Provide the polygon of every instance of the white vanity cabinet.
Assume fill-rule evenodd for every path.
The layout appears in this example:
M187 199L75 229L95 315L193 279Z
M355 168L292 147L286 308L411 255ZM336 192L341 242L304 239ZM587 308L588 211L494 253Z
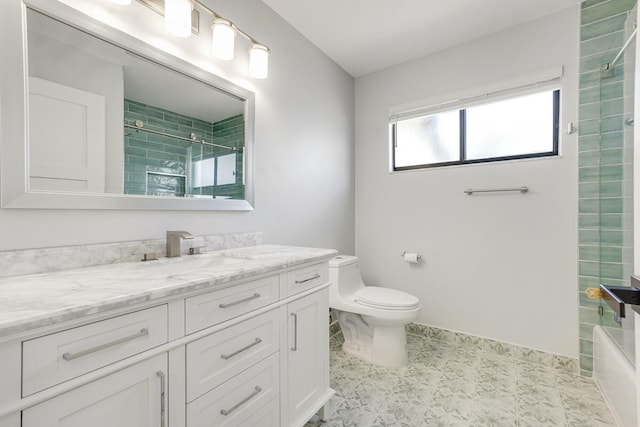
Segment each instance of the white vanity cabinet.
M204 319L221 317L229 309L237 316L243 315L265 298L273 298L274 289L273 284L280 283L280 303L278 307L188 344L186 354L187 376L187 427L258 426L302 426L323 406L333 393L329 386L329 361L327 263L322 263L291 270L277 276L253 281L227 290L212 292L187 300L187 330L199 328L189 328L190 324L208 324ZM264 417L256 418L256 411L265 413ZM188 321L195 316L199 321Z
M286 375L287 401L283 408L282 418L288 420L286 425L293 426L302 426L319 410L318 402L324 401L331 397L332 392L329 386L329 338L328 315L328 291L326 288L289 303L287 309L289 316L289 330L286 365Z
M326 404L333 393L329 386L328 273L327 255L318 261L265 269L254 275L244 274L242 280L218 282L212 279L211 291L197 283L194 291L174 292L163 298L116 308L112 314L108 311L63 321L0 337L0 427L114 427L219 427L228 426L301 427Z

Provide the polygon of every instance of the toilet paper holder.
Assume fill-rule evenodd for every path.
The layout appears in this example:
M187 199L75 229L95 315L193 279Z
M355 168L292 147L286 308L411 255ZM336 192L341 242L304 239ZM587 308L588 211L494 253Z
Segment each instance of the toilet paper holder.
M401 255L401 256L403 259L408 252L406 251L404 251ZM423 257L419 254L417 254L417 260L421 260L422 258Z

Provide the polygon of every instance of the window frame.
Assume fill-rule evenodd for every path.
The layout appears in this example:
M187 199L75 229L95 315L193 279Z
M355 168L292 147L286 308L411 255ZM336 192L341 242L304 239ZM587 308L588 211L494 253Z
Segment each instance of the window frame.
M459 116L460 135L459 148L460 158L454 161L420 164L405 166L396 166L397 130L397 119L390 122L391 164L391 172L399 172L409 170L426 169L450 166L484 163L499 162L513 160L559 156L560 114L560 87L555 87L533 92L514 93L510 97L500 98L500 100L506 100L533 93L539 93L549 91L553 93L553 117L552 150L543 152L473 159L466 159L467 134L466 129L466 109L471 106L488 104L494 101L490 96L485 102L471 105L436 111L431 113L427 112L420 116L425 116L459 110Z

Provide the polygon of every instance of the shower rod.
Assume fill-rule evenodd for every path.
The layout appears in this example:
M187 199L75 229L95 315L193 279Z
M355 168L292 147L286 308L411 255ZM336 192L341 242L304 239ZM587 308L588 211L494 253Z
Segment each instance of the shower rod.
M191 133L191 137L185 137L171 134L160 131L157 131L152 129L144 128L144 123L140 120L136 120L134 125L124 124L124 127L134 129L137 131L141 131L158 135L169 137L194 143L228 149L234 151L242 151L242 147L239 148L222 145L209 142L203 139L199 140L196 138L195 133Z

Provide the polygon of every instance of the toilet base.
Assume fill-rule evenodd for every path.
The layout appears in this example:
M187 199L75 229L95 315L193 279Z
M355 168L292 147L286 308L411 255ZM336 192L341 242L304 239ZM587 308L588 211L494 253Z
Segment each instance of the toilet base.
M408 358L405 325L378 325L375 318L347 312L338 312L338 318L345 340L342 347L344 352L372 364L388 367L401 367L408 365Z

